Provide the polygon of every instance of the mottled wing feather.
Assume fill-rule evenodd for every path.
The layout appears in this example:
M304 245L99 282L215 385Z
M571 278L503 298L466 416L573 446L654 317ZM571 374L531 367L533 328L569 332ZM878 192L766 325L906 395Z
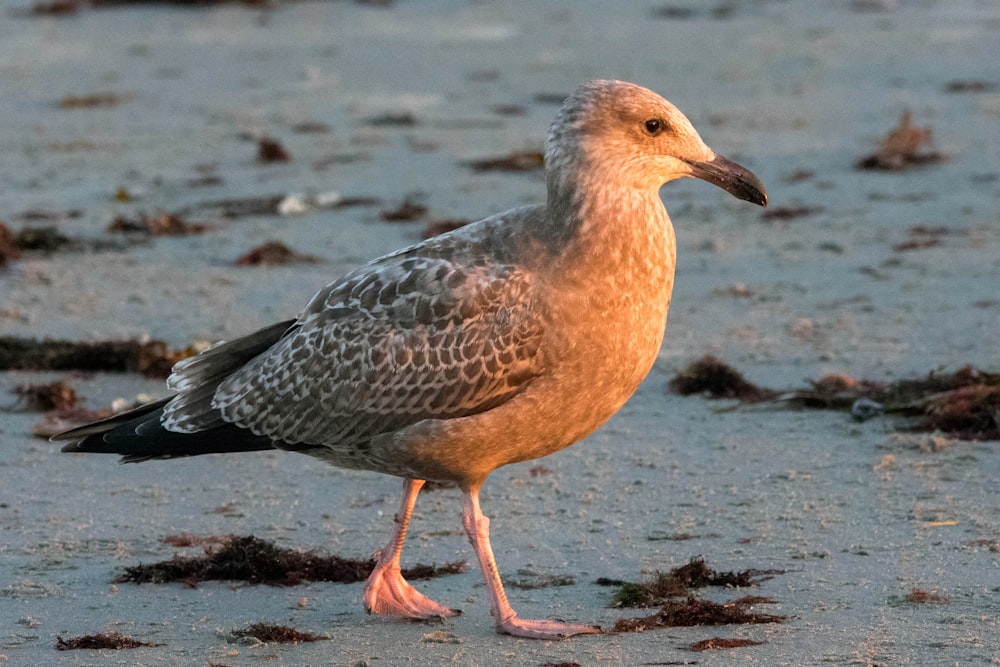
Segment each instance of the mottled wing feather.
M494 407L517 393L540 369L541 322L532 308L532 276L513 266L480 261L472 265L441 257L416 256L403 252L352 273L320 292L306 308L297 326L269 348L220 383L211 403L225 421L286 443L349 446L426 419L466 416Z
M175 364L167 381L167 387L179 393L164 406L162 424L166 430L183 433L192 433L220 426L226 423L211 405L217 386L235 370L272 346L295 325L295 319L274 324L232 341L221 341L195 356L182 360Z

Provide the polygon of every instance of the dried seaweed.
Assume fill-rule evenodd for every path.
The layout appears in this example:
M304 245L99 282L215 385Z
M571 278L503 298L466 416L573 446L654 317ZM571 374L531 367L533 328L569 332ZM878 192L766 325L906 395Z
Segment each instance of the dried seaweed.
M908 230L909 240L893 246L893 250L897 252L903 252L917 250L939 246L943 243L942 237L959 234L966 233L965 230L942 227L930 227L922 225L915 225Z
M291 161L291 156L280 142L270 137L265 136L258 139L257 144L257 162L263 163L287 162Z
M882 139L876 152L858 161L856 167L863 170L902 171L912 167L939 163L945 161L945 156L938 152L924 149L932 141L932 130L928 127L916 127L912 122L912 114L908 111L903 113L899 125Z
M151 236L181 236L199 234L208 230L209 226L204 224L190 223L184 220L182 216L178 214L160 212L152 215L140 214L135 218L129 218L120 215L115 217L108 227L108 232L119 233L139 233Z
M226 219L232 219L253 216L275 215L278 211L278 206L287 196L283 194L273 194L245 198L220 200L204 202L192 208L199 210L213 212Z
M415 116L412 112L404 111L402 112L390 112L370 117L365 120L366 124L373 127L412 127L418 124Z
M946 597L917 588L912 588L910 593L906 596L906 600L912 604L949 604L950 600Z
M766 220L791 220L816 214L824 210L820 207L813 207L801 206L799 207L777 207L769 210L761 214L761 219Z
M949 93L982 93L993 92L997 90L997 86L995 83L981 80L953 80L946 84L944 90Z
M12 13L30 16L61 16L72 15L84 8L110 8L143 4L156 5L169 5L195 7L222 4L239 4L254 8L275 6L282 0L47 0L37 0L28 11Z
M701 394L711 398L738 398L745 401L752 402L763 400L772 393L749 382L737 371L714 356L705 356L678 373L669 383L669 388L680 395Z
M73 387L63 379L49 383L39 384L17 385L12 390L18 397L18 406L22 409L29 411L43 411L58 410L63 411L75 408L78 402L78 397Z
M442 219L432 221L428 223L422 232L421 236L425 239L455 230L469 224L470 220L458 219Z
M194 588L198 582L210 580L238 581L277 586L293 586L308 581L326 581L342 583L351 583L366 580L376 563L373 559L348 559L314 550L306 551L281 548L268 541L252 536L230 536L223 537L222 542L205 540L206 546L202 555L191 557L176 556L170 560L128 567L123 574L116 578L116 583L156 583L181 582ZM403 571L404 578L415 580L464 572L464 562L455 562L439 566L418 565Z
M721 604L714 602L690 597L683 601L667 601L657 613L642 617L618 619L613 629L614 632L639 632L659 627L683 627L709 625L782 623L787 617L780 615L753 613L747 610L753 605L769 600L756 597L752 598L742 598Z
M15 235L4 223L0 222L0 267L11 261L18 259L20 255L20 249L17 243Z
M903 430L922 432L941 431L950 437L966 440L1000 440L1000 373L991 373L967 365L952 373L930 373L921 379L907 379L886 383L855 379L845 375L829 375L812 382L810 388L781 390L767 389L747 382L739 372L713 357L704 357L681 371L669 383L671 390L684 395L696 393L712 398L736 398L745 403L763 403L780 407L845 410L860 421L883 414L907 418L898 425Z
M74 219L80 219L83 215L83 211L79 209L70 209L62 211L53 211L44 209L32 208L20 212L13 215L13 218L24 221L45 222L55 222Z
M690 590L710 586L718 586L742 588L756 585L781 571L765 571L751 570L719 572L707 566L703 559L695 558L684 565L674 568L667 572L656 572L652 580L640 583L605 580L597 580L600 585L615 585L620 587L614 595L611 607L651 607L660 604L669 598L687 596Z
M421 204L411 197L407 197L398 207L391 209L384 209L379 212L379 216L383 221L392 222L399 222L412 221L425 215L428 209L425 205Z
M80 0L52 0L48 2L39 1L34 3L31 8L29 14L33 16L61 16L73 14L77 12L80 6Z
M15 236L15 242L20 251L30 251L53 252L60 250L74 242L54 227L47 226L45 227L26 227L20 230Z
M515 151L505 156L476 160L465 163L469 167L478 172L491 171L526 172L538 170L544 168L544 154L539 151Z
M329 637L320 636L309 632L303 632L288 626L259 622L248 625L245 629L234 630L231 634L235 637L242 639L251 638L264 643L292 644L328 640Z
M690 650L697 652L701 652L709 650L728 649L759 645L764 643L748 639L714 637L708 639L702 640L691 645Z
M134 93L99 92L94 94L82 95L71 95L63 97L58 104L59 108L68 110L97 108L118 106L136 97Z
M109 649L115 650L163 646L163 644L142 642L117 632L110 632L76 637L65 640L57 635L56 650Z
M303 263L318 263L323 260L315 256L298 253L279 241L271 241L253 248L234 260L234 265L241 266L276 265Z
M569 575L549 575L526 570L518 571L519 578L513 579L504 578L504 585L510 588L514 588L524 590L533 590L554 587L558 587L571 586L576 584L575 579Z
M38 340L8 336L0 337L0 370L63 371L69 370L123 372L139 372L147 377L166 378L175 362L194 354L195 350L190 347L180 350L170 350L165 342L157 340L141 342L136 340L83 342L50 339Z

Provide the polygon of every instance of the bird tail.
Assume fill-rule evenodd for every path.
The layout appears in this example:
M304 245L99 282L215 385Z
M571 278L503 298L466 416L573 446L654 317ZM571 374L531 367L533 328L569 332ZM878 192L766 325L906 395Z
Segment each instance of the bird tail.
M203 454L266 450L278 446L269 437L256 435L249 431L225 422L208 404L195 406L202 411L193 415L200 423L200 428L179 432L165 428L162 422L166 405L176 399L191 402L191 397L210 397L218 383L235 370L276 342L296 321L290 320L267 327L245 337L213 346L199 355L180 362L174 368L167 385L181 393L118 414L100 421L74 428L52 436L51 441L65 441L63 452L115 453L122 456L122 462L135 462L158 458L171 458Z
M178 433L166 430L161 423L163 408L172 396L113 416L103 420L75 428L52 436L51 440L68 442L62 448L61 452L80 453L109 453L122 455L122 463L143 461L153 459L183 457L204 454L267 450L274 447L270 438L255 435L249 431L227 424L203 431L191 433Z

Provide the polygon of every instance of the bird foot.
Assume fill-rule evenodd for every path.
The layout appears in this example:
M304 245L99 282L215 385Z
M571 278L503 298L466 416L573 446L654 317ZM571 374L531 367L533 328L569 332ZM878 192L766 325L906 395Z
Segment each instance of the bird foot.
M559 640L582 634L598 634L603 632L600 626L567 624L557 621L520 619L516 615L497 622L497 631L501 633L519 637L538 639Z
M377 567L369 577L363 596L365 607L369 613L380 615L394 615L417 619L443 618L459 615L462 611L445 607L426 597L411 586L402 576L399 568L381 568Z

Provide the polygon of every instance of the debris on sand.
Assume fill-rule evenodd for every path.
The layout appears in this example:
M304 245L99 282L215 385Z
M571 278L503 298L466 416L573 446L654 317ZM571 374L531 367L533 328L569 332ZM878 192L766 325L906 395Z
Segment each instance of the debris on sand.
M856 379L844 375L829 375L812 382L810 388L782 390L762 388L747 382L740 373L714 357L708 356L695 362L677 374L669 383L670 390L683 395L702 394L709 398L735 398L745 403L760 403L791 408L831 409L849 411L859 422L883 414L907 418L912 421L902 423L901 429L918 432L940 431L950 437L963 440L1000 440L1000 373L991 373L967 365L952 373L931 373L925 378L899 380L890 384Z
M331 638L308 632L303 632L288 626L259 622L248 625L245 629L234 630L230 635L239 639L250 639L265 643L293 644L326 640Z
M746 647L764 644L761 642L739 638L730 638L714 637L708 639L702 640L691 645L690 650L697 652L701 652L711 650L728 649Z
M860 160L856 166L863 170L902 171L912 167L941 163L947 158L939 152L923 150L924 146L930 144L932 139L932 131L930 127L922 128L913 125L911 112L907 111L902 115L899 126L888 133L881 141L878 149L875 153Z
M932 227L924 225L914 225L907 230L908 240L894 245L892 249L897 252L904 252L935 247L942 245L944 237L962 235L969 236L969 230L946 227L942 226Z
M950 600L946 597L917 588L912 588L910 593L905 597L906 601L912 604L941 604L945 605L950 603Z
M257 140L257 161L260 163L266 163L287 162L291 161L291 156L280 142L268 136L263 136Z
M210 226L203 224L189 223L178 214L160 212L152 215L140 214L135 218L130 218L120 215L115 217L108 227L108 231L114 233L139 233L151 236L180 236L200 234L208 230Z
M20 255L20 250L16 241L16 236L4 223L0 222L0 267L11 261L18 259Z
M460 219L441 219L429 222L422 232L421 236L425 239L445 233L449 232L469 224L470 220Z
M321 263L321 259L315 256L298 253L279 241L271 241L253 248L236 259L233 263L237 266L277 265L301 263Z
M142 341L133 340L115 341L80 342L51 339L37 340L3 335L0 339L0 370L60 371L77 370L85 371L138 372L150 378L167 378L174 363L195 353L193 346L180 350L170 350L166 343L160 340Z
M199 203L174 215L182 216L188 213L196 213L200 216L212 216L227 219L237 219L246 217L280 215L286 216L302 214L320 210L339 209L360 206L373 206L381 203L378 198L363 196L346 196L336 192L327 192L313 195L298 193L264 195L234 199L215 200Z
M110 92L100 92L98 93L78 96L72 95L66 96L61 99L58 104L59 108L67 110L76 109L86 109L118 106L136 97L134 93L125 94Z
M575 578L569 575L556 575L546 574L527 569L522 569L518 571L518 578L514 579L504 577L504 585L508 587L524 590L534 590L553 587L571 586L576 584Z
M110 632L76 637L65 640L57 635L56 650L109 649L115 650L163 646L163 644L142 642L117 632Z
M413 196L408 196L404 200L398 207L391 209L384 209L379 212L379 215L382 220L388 222L402 222L415 220L425 215L428 210L427 206L420 204Z
M108 232L124 234L140 233L150 236L189 236L193 234L201 234L209 229L208 225L187 222L178 214L161 211L152 215L140 214L135 218L130 218L120 215L115 217L108 226Z
M470 161L464 164L477 172L494 171L521 172L528 172L542 169L544 165L544 154L539 151L515 151L505 156Z
M402 112L390 112L370 117L365 120L366 124L373 127L412 127L418 124L414 113L407 111Z
M17 385L12 390L18 397L18 405L23 410L41 412L56 410L63 411L75 408L78 403L78 397L73 387L63 379L49 383L39 384Z
M755 613L748 611L754 604L774 602L768 598L754 596L721 603L690 597L683 601L667 601L656 614L642 617L618 619L613 629L614 632L639 632L660 627L683 627L709 625L782 623L786 620L786 616Z
M816 214L823 211L822 207L818 207L799 206L797 207L775 207L761 214L761 219L766 220L780 220L782 221L791 220Z
M950 604L950 599L942 595L918 588L914 587L905 595L890 595L886 603L891 607L905 607L919 605L946 605Z
M269 8L274 6L281 0L36 0L29 11L22 13L31 16L63 16L76 14L81 8L111 8L119 6L127 6L139 4L166 4L178 6L185 6L198 7L217 4L240 4L254 8Z
M944 91L950 93L984 93L993 92L997 90L996 84L991 82L979 80L952 80L946 84Z
M327 581L341 583L352 583L366 580L375 565L375 559L348 559L314 550L306 551L281 548L271 542L252 536L227 535L220 540L203 539L204 554L193 557L176 556L172 559L151 564L142 564L126 568L124 573L115 579L115 583L156 583L181 582L190 587L195 587L199 582L209 580L239 581L276 586L293 586L308 581ZM439 566L419 565L403 570L403 576L409 580L424 579L464 572L465 562L454 562Z
M738 572L718 572L706 565L702 558L693 558L687 564L674 568L667 572L656 572L652 580L640 583L598 579L598 585L619 585L610 606L619 608L628 607L650 607L659 605L669 598L684 597L693 589L714 586L737 588L755 586L783 571L768 571L746 570Z
M53 0L49 1L36 1L32 6L28 15L37 16L61 16L74 14L78 11L81 0Z
M58 211L36 208L31 208L12 215L14 219L31 222L56 222L81 218L84 212L80 209L70 209Z
M711 398L737 398L744 401L751 402L763 400L772 393L749 382L737 371L714 356L709 355L697 360L681 371L669 382L670 390L682 395L701 394Z
M20 230L15 236L16 246L22 251L56 252L73 243L73 241L60 232L55 227L47 226L45 227L26 227Z

